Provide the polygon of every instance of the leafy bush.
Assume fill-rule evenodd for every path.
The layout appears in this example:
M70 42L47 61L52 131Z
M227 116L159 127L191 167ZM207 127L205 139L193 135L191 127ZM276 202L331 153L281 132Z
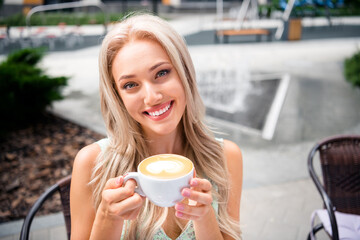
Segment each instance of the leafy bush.
M53 101L63 99L59 89L67 84L68 77L51 77L45 74L42 69L36 66L43 57L44 51L39 49L23 49L9 55L6 60L0 64L0 111L2 116L0 122L0 136L17 127L36 121L42 116L46 109Z
M99 24L104 24L104 17L103 13L79 13L57 12L51 12L47 13L37 13L32 16L30 20L31 26L39 26L48 25L46 26L55 25L55 26L61 23L65 23L68 25L76 25ZM19 14L15 14L6 18L0 19L0 25L15 26L25 26L26 24L25 16L20 13ZM107 20L111 22L119 20L123 17L123 13L112 13L107 15L108 19Z
M352 84L354 86L360 87L360 51L359 51L356 53L351 57L345 60L344 66L345 76L346 80Z
M360 0L346 0L342 1L338 0L330 0L332 7L327 7L323 4L326 2L329 3L329 1L317 1L314 0L310 1L295 1L295 4L290 16L297 17L302 17L309 16L313 17L326 16L329 12L331 16L358 16L360 13ZM273 0L266 6L272 11L278 10L283 11L285 7L289 0Z

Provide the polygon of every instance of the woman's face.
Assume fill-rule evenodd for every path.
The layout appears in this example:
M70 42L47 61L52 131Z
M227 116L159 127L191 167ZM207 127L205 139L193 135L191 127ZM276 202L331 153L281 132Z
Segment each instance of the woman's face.
M155 136L161 136L173 133L177 128L185 109L186 103L184 88L180 79L166 52L157 42L149 40L137 40L128 43L117 53L114 59L112 67L112 72L116 85L117 90L127 110L133 119L140 123L145 133L148 137Z

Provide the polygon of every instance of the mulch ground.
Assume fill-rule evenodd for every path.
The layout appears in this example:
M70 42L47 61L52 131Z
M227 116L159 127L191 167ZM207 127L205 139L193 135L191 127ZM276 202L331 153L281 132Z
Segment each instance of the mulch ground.
M44 191L58 180L66 176L71 174L73 161L79 149L104 137L104 136L88 129L50 114L40 122L26 128L14 131L7 136L5 140L0 140L0 223L24 218L33 204ZM61 211L60 197L56 193L55 196L46 202L38 214L38 216Z

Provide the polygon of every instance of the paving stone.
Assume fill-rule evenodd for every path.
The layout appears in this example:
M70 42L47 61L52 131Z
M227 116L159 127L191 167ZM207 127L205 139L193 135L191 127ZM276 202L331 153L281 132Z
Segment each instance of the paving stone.
M0 237L0 240L12 240L19 239L15 237L18 235L8 235L10 236Z
M49 229L45 228L47 229L38 230L31 232L30 236L30 240L43 240L50 239L49 230Z
M280 240L285 240L296 239L299 229L296 227L285 224L281 224L274 222L268 222L264 227L262 230L260 235L258 239L265 240L275 240L273 239Z
M321 205L321 200L316 191L312 187L312 179L306 179L287 183L252 189L244 189L241 210L241 219L244 235L248 239L271 239L277 234L282 234L290 239L297 239L299 235L305 237L310 228L310 218L312 211L319 206L316 202ZM282 226L280 229L288 229L283 233L275 228ZM267 232L271 230L273 233ZM286 239L285 237L280 239Z
M56 227L49 229L50 233L50 239L53 240L63 240L67 239L66 230L65 226L58 226L60 227Z

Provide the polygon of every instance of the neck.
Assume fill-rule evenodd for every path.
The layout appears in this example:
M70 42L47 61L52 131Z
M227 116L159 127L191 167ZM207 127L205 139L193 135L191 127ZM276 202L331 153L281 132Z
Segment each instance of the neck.
M169 153L182 155L184 152L184 143L183 138L184 140L183 132L179 127L177 130L170 134L165 136L153 136L149 137L147 141L147 145L149 149L151 155Z

